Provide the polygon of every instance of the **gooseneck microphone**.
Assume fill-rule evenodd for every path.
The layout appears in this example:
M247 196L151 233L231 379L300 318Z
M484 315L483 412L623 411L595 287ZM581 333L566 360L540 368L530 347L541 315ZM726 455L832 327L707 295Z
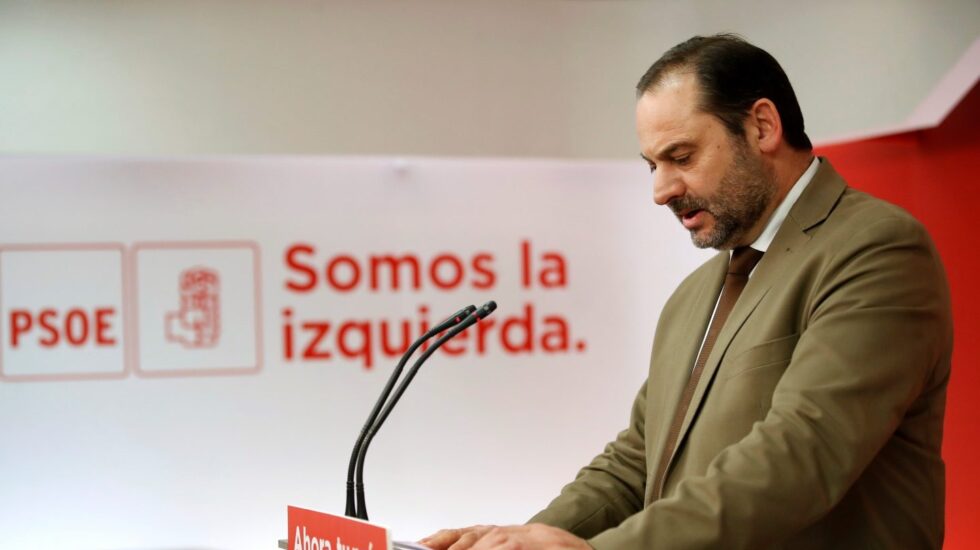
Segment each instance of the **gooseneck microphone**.
M464 319L439 338L426 350L420 356L406 374L404 378L374 423L369 427L358 452L356 463L356 481L355 485L357 498L356 511L356 517L363 520L368 520L365 498L363 479L364 462L367 450L376 433L387 418L417 373L423 363L442 345L469 327L490 315L498 307L492 299L479 309L471 313Z
M395 384L408 360L421 345L433 337L464 322L472 316L476 310L472 304L458 311L448 318L425 333L412 344L401 358L369 415L355 443L350 460L347 479L347 494L345 515L349 517L360 517L355 500L355 485L354 478L358 460L363 460L361 449L369 433L374 433L377 429L375 423L390 395ZM404 392L405 383L399 389L398 397ZM387 407L385 417L390 413L390 407ZM363 483L359 483L361 487L363 493ZM465 326L473 325L474 321Z
M402 356L387 382L360 432L351 454L348 471L345 515L349 517L359 517L355 502L355 487L354 478L359 452L367 434L374 424L385 403L388 399L395 384L402 372L407 361L422 344L436 335L454 326L469 317L476 309L474 305L468 305L450 316L415 340Z

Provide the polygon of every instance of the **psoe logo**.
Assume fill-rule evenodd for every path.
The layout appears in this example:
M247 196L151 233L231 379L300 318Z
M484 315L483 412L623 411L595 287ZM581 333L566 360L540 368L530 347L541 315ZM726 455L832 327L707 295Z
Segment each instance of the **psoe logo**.
M175 311L167 311L165 319L166 341L180 344L186 348L207 348L216 346L221 335L220 278L217 271L206 267L197 266L182 271L178 280L179 300L179 309Z
M257 373L261 370L262 356L260 269L259 249L256 243L247 241L201 241L197 242L138 242L133 245L130 263L133 321L133 369L137 376L195 376Z

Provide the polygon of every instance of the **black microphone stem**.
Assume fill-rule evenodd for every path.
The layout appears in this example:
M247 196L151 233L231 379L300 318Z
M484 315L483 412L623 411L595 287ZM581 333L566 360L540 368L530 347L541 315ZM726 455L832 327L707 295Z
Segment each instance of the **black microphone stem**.
M372 426L365 426L367 431L360 446L356 461L356 478L355 489L357 498L356 509L357 513L356 517L363 520L368 520L365 497L363 478L364 462L367 450L376 433L387 418L425 361L445 343L466 329L489 315L496 309L495 301L490 301L452 328L444 335L436 340L416 361L406 375Z
M345 515L349 517L359 517L355 499L355 469L360 455L359 451L370 429L374 424L402 371L409 359L422 344L434 336L459 323L469 316L476 308L470 305L457 312L435 327L431 329L414 341L401 358L362 428L353 448L349 464L347 479L346 504Z

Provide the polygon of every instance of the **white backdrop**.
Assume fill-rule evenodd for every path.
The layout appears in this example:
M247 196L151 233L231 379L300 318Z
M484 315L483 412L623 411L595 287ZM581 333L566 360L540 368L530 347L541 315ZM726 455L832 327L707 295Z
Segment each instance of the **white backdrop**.
M401 331L401 323L436 322L465 304L499 303L481 350L473 328L457 356L433 355L371 448L365 472L371 519L392 528L396 538L415 538L442 527L481 522L521 522L543 506L626 422L633 395L643 380L656 316L674 286L709 254L695 249L668 211L654 206L644 163L350 158L202 159L123 159L7 158L0 160L0 497L0 548L270 548L286 534L286 504L342 513L346 466L352 442L395 361L384 354L380 337L382 322ZM217 272L217 341L196 347L168 337L167 315L180 311L180 275L198 267ZM371 258L410 256L420 264L418 289L405 263L397 289L385 270L371 289ZM330 285L325 274L332 265L335 284L353 283L353 263L362 274L348 292ZM305 353L310 337L330 325L319 345ZM528 247L530 288L524 282L523 242ZM556 331L563 322L569 331L566 351ZM526 332L526 308L532 309L530 340ZM292 331L292 358L283 345Z

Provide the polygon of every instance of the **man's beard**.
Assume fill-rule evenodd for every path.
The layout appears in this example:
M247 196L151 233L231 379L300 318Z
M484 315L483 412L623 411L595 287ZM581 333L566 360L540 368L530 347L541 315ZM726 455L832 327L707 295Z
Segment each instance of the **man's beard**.
M774 174L759 158L750 156L746 150L746 145L736 138L734 145L734 156L733 163L720 182L717 190L711 198L686 196L671 202L669 207L676 213L700 209L710 213L714 219L714 225L708 233L699 235L695 230L691 230L692 243L699 248L731 249L740 243L746 234L756 223L766 210L777 190Z

